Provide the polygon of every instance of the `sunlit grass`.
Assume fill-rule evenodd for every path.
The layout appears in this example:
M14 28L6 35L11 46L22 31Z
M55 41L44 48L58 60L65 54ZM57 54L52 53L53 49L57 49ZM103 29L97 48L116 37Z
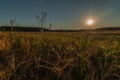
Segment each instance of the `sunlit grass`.
M82 33L53 33L47 33L43 32L45 33L0 33L0 70L1 68L0 76L0 80L9 80L7 79L16 80L40 80L44 79L53 80L119 80L120 78L120 73L119 75L120 67L120 35L116 34L98 33L94 34Z

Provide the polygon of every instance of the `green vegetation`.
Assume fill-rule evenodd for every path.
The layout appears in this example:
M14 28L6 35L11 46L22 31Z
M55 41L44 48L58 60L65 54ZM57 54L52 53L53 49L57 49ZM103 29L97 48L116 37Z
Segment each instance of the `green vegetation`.
M5 32L7 33L0 33L0 80L120 80L120 34L104 33L77 33L79 32L69 33L52 32L32 33L9 33Z

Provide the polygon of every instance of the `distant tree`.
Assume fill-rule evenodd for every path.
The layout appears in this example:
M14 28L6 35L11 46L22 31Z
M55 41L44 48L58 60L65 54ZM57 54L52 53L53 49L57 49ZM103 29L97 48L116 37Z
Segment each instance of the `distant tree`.
M47 13L45 12L41 12L41 14L39 15L35 15L37 22L40 28L42 29L46 27L46 19Z
M16 22L16 17L15 19L11 19L10 22L11 27L11 31L14 31L14 27Z

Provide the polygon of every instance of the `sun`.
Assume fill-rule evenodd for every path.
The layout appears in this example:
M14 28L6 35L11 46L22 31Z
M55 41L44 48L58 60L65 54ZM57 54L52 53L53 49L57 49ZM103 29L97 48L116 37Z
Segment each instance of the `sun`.
M87 19L87 24L90 25L91 25L95 22L91 19L89 19L88 21Z

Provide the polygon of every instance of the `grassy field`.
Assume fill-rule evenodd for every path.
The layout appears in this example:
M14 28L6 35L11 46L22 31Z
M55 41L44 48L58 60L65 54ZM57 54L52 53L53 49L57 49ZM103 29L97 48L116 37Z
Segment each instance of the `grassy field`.
M0 80L120 80L120 33L89 33L71 32L67 33L57 32L53 32L33 33L15 33L1 32L0 35Z

